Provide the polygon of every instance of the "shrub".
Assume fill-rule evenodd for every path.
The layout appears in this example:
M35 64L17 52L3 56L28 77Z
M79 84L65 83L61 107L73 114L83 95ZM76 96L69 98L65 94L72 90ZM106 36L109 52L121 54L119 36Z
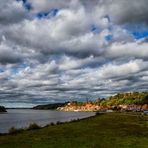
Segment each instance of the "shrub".
M75 119L73 119L69 122L76 122L78 120Z
M25 130L22 128L18 129L14 127L11 127L9 130L9 134L14 134L19 133Z
M96 114L96 116L100 115L100 112L96 112L95 116Z
M52 126L56 125L52 122L49 124Z
M29 130L40 129L41 127L35 123L31 123L28 127L27 130Z
M63 123L64 122L57 121L56 125L59 125Z

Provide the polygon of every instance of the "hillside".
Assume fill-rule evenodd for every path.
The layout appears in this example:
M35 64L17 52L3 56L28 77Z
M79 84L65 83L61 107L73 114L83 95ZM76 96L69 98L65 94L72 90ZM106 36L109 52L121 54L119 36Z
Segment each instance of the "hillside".
M0 112L6 112L6 110L4 106L0 106Z
M58 108L58 110L63 111L106 111L110 109L114 109L112 110L116 111L126 110L131 111L140 111L147 110L148 108L148 92L133 92L129 93L121 93L114 96L112 96L107 99L101 98L103 99L97 99L96 101L78 102L76 101L68 103L64 106Z
M102 111L102 107L106 107L106 109L110 109L113 107L117 107L121 109L122 109L121 105L130 105L126 107L129 108L133 107L132 108L132 110L138 110L140 109L142 111L141 109L147 109L148 103L148 92L132 92L128 93L120 93L113 96L111 96L107 99L102 98L100 99L95 100L97 101L79 102L75 101L71 102L59 103L43 105L39 105L32 108L35 109L44 109L42 110L50 109L52 110L57 109L63 111L97 111L101 109ZM134 106L129 106L132 105Z
M141 105L148 104L148 92L132 92L130 93L120 93L114 96L109 97L106 101L106 99L98 99L95 103L101 106L107 105L111 106L115 106L124 104L133 105Z
M59 103L51 104L43 105L39 105L32 108L34 109L38 109L41 110L39 109L43 110L52 109L50 110L58 109L56 108L61 107L67 104L67 102L63 103Z

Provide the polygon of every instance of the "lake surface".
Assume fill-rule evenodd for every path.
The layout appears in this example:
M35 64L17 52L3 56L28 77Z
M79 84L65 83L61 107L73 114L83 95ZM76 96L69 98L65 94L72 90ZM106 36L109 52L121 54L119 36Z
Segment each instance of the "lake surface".
M10 128L13 127L18 128L22 128L26 127L31 123L36 123L41 126L44 126L52 122L56 123L57 121L61 121L61 122L65 121L69 121L73 119L80 119L95 115L95 113L93 112L64 112L48 110L42 110L24 109L7 109L7 113L0 113L0 133L7 133Z

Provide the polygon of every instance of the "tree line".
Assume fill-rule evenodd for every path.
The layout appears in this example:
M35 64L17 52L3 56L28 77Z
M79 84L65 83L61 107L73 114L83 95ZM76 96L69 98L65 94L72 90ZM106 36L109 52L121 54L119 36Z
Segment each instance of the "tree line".
M148 92L131 92L129 93L119 93L113 96L111 96L107 99L101 98L103 99L98 99L95 101L95 105L96 104L100 106L106 106L104 105L111 106L115 106L123 104L132 105L139 105L148 104Z

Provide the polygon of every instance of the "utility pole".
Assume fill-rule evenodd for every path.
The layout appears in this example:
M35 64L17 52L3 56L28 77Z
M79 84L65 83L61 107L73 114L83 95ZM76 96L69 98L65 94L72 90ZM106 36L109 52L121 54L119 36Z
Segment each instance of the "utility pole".
M86 98L86 102L88 105L89 100L90 99Z

